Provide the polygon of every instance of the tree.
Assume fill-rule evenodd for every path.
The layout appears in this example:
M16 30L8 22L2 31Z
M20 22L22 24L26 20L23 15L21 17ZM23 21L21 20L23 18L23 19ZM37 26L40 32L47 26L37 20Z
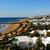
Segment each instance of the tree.
M39 49L41 48L43 44L42 45L42 41L40 37L38 37L38 39L36 43L37 50L41 50Z
M40 37L40 35L36 30L34 34L33 35L33 36Z
M4 48L8 42L8 38L5 36L0 44L0 48L4 49Z

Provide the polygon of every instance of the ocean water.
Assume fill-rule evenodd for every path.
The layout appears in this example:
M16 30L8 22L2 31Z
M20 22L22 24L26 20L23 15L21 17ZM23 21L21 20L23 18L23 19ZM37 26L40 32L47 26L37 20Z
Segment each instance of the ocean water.
M9 23L12 23L17 22L23 19L28 18L26 17L15 17L13 18L0 18L0 32L4 32L2 31L6 30L7 27L8 29ZM6 23L6 24L5 25L5 23ZM8 23L8 24L7 25L7 23Z
M23 19L28 18L26 17L14 17L10 18L0 18L0 24L7 23L11 22L9 23L13 22L11 23L16 22L17 22Z

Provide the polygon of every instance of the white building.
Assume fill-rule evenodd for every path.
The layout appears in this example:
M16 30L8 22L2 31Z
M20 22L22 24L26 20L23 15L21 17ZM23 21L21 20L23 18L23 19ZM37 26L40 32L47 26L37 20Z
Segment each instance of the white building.
M50 37L44 38L45 37L41 37L42 41L42 42L46 47L48 43L49 45L50 43Z
M50 30L47 30L47 32L50 32Z
M38 38L39 37L35 37L35 35L32 39L34 44L36 44L36 42Z
M28 33L32 34L36 31L32 30L32 31Z
M42 30L36 30L38 33L42 35L43 34L44 34Z
M14 38L19 40L15 42L14 40L13 43L17 43L17 44L19 47L25 49L23 48L33 47L32 39L30 37L26 36L19 36Z
M44 35L46 38L47 31L48 30L43 30Z

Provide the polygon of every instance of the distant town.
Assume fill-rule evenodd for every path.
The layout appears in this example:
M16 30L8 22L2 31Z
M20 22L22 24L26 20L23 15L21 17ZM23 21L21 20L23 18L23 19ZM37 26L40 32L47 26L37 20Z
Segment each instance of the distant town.
M20 21L11 23L7 23L3 24L5 23L0 24L0 49L3 50L50 50L50 17L48 14L47 16L43 16L29 17L25 18L20 20Z

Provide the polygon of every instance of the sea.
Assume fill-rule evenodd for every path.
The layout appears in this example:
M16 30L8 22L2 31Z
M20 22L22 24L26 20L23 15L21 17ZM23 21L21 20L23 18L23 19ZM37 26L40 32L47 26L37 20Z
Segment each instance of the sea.
M29 17L8 17L4 18L0 18L0 32L3 32L7 27L8 29L8 25L11 23L19 22L20 20L28 18Z
M26 17L7 17L5 18L0 18L0 24L6 23L10 23L13 22L11 23L17 22L23 19L28 18Z

